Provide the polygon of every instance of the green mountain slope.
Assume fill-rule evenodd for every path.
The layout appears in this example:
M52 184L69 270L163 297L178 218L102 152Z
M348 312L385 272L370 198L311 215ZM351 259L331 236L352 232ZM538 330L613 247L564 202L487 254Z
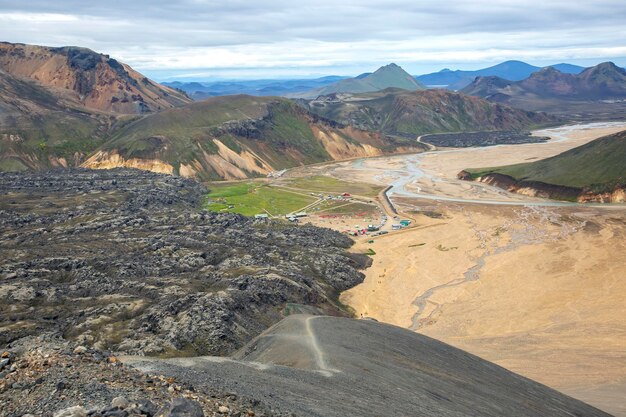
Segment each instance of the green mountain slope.
M53 166L71 166L80 164L87 154L101 145L111 125L116 123L118 119L108 117L87 111L78 104L58 97L45 88L32 82L22 80L0 71L0 171L14 171L30 169L38 169Z
M479 176L491 173L498 173L512 177L518 180L535 181L551 184L577 188L591 187L601 189L612 187L617 183L626 183L626 131L612 135L606 136L553 157L534 162L494 168L473 170L467 171Z
M554 119L546 115L519 110L445 90L410 91L390 89L381 92L350 95L335 94L309 101L301 100L301 104L314 113L341 123L350 124L362 129L380 132L390 135L413 137L424 134L434 133L484 130L511 130L528 129L535 126L553 122Z
M85 162L84 166L92 168L107 168L120 166L133 167L205 179L238 179L266 175L273 171L299 165L357 157L373 156L399 151L421 151L421 145L412 141L397 139L391 140L377 133L367 132L325 121L307 111L288 99L273 97L258 97L239 95L218 97L145 117L119 131Z
M492 182L496 185L501 185L514 191L524 188L531 188L543 193L548 197L574 199L581 201L623 202L626 198L626 130L622 132L600 138L582 146L570 150L553 157L534 162L493 168L473 169L467 169L458 175L467 179L477 179L484 182Z
M328 86L321 88L298 94L291 95L292 97L303 98L315 98L319 96L337 93L362 93L380 91L389 88L397 88L412 91L426 89L423 85L399 66L393 63L382 67L372 73L353 78L342 80Z

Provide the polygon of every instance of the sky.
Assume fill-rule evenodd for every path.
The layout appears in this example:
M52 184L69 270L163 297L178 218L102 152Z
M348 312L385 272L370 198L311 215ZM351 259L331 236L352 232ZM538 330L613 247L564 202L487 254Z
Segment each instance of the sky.
M588 66L609 60L626 67L626 0L445 0L377 0L254 0L182 0L111 0L94 2L81 0L0 0L0 40L52 46L83 46L119 59L158 81L181 79L225 79L306 78L327 75L357 75L394 61L413 74L422 74L443 69L476 69L511 59L521 60L540 66L564 62Z

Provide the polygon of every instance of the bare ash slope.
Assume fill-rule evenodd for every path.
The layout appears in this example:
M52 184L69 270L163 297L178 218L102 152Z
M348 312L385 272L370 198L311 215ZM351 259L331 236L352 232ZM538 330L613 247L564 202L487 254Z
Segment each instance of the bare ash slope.
M242 349L231 359L204 357L160 360L132 357L123 359L128 363L146 372L170 375L201 390L207 387L218 387L235 391L243 397L253 397L274 410L302 416L362 416L403 415L431 417L492 416L524 417L537 416L565 417L580 416L610 416L590 406L472 355L435 340L398 327L371 321L319 316L296 315L288 317L269 329Z

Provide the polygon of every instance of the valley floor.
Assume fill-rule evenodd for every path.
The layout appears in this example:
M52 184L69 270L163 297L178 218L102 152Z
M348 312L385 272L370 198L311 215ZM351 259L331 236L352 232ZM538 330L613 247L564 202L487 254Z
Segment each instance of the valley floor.
M442 213L445 217L438 220L419 215L417 227L374 239L374 244L359 243L354 250L363 251L370 247L376 252L364 283L344 293L341 300L355 309L357 314L412 329L470 352L618 415L625 415L622 400L626 391L626 307L624 300L626 285L623 254L626 249L626 219L623 212L602 212L597 209L552 208L445 204L414 200L402 200L402 204Z
M626 416L623 399L626 395L626 283L624 278L626 241L626 209L624 205L586 206L528 198L481 184L466 183L456 179L456 173L467 167L503 165L548 157L607 134L626 129L626 123L609 123L559 128L536 133L553 137L549 143L440 151L417 155L379 158L308 168L308 173L327 174L346 180L394 185L392 199L401 212L416 219L414 227L373 238L373 244L361 239L353 250L361 252L374 249L373 266L366 270L364 283L344 293L341 301L352 306L358 314L412 329L478 355L523 375L569 394L618 416Z

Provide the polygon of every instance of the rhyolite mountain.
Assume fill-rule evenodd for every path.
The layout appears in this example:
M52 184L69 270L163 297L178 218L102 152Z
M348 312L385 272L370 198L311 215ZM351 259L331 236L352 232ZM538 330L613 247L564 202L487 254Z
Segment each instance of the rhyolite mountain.
M391 64L381 67L372 73L365 73L353 78L345 79L332 84L325 87L304 92L289 95L289 97L300 98L315 98L319 96L327 95L337 93L363 93L380 91L389 88L397 88L410 91L423 90L425 87L398 65L391 63Z
M87 111L80 103L63 97L36 83L15 77L0 69L0 171L16 171L58 166L63 167L80 164L86 155L102 144L109 130L119 119L107 117Z
M477 77L483 77L494 76L514 81L522 80L528 77L533 73L540 70L541 67L534 66L521 61L509 60L493 66L477 70L454 70L444 69L438 72L416 76L417 80L428 86L444 87L453 90L459 90L467 86ZM570 64L562 63L549 66L565 73L578 74L585 68Z
M131 167L201 179L241 179L256 176L263 176L273 171L300 165L357 157L375 156L397 152L423 151L423 145L406 139L386 137L378 133L365 131L322 119L286 98L237 95L217 97L194 103L181 108L171 109L145 117L120 129L82 165L89 168Z
M490 100L509 104L513 106L532 110L539 109L547 111L561 107L570 106L572 102L607 100L626 98L626 70L617 66L611 62L606 62L586 69L578 74L563 73L551 67L544 68L519 81L506 80L498 77L479 77L461 91L465 94L476 96Z
M188 103L192 101L182 93L155 83L127 66L109 57L84 48L70 47L54 48L22 44L0 43L0 170L7 171L61 167L78 166L120 126L141 115Z
M100 54L86 48L74 47L49 47L1 42L0 47L0 69L16 77L27 79L54 90L56 94L81 103L88 109L125 114L137 114L157 111L186 104L191 100L181 92L158 84L132 69L131 67L106 55Z
M314 100L301 100L300 103L312 112L340 123L352 125L361 129L373 131L395 136L410 137L431 133L471 131L516 130L523 130L556 122L555 118L544 114L515 109L481 99L441 89L410 91L395 89L388 89L380 92L357 94L335 94L319 97Z
M490 183L520 193L546 197L581 201L626 202L626 130L615 134L603 137L550 158L533 162L493 168L468 169L459 174L460 178Z

